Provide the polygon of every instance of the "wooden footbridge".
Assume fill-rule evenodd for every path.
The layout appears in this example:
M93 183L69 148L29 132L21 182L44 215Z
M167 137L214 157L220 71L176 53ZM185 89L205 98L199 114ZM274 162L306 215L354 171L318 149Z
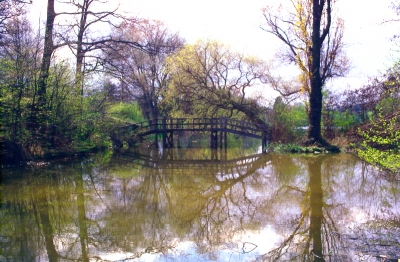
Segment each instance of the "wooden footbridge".
M219 118L168 118L156 119L120 127L118 133L128 133L132 136L142 138L149 135L155 134L155 142L158 144L159 135L162 135L162 144L164 148L171 148L174 144L174 132L188 131L197 132L210 132L210 148L227 147L227 133L230 133L255 138L261 140L263 152L267 143L268 133L267 127L258 127L250 122L228 118L221 117Z

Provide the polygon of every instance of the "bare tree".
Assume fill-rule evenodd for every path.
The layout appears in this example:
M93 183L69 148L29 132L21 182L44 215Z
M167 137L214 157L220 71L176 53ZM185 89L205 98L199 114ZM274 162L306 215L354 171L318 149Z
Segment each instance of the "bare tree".
M309 100L309 110L308 114L309 120L308 140L307 143L318 143L323 145L327 144L321 135L322 90L327 80L328 79L345 75L349 69L349 64L343 50L344 45L343 40L343 21L339 19L332 21L332 5L334 1L330 0L291 0L292 11L284 14L282 5L276 10L269 8L263 8L263 14L267 25L261 29L272 34L282 41L286 47L285 51L280 54L281 60L291 63L295 63L299 68L301 73L299 78L302 83L302 91L308 92Z
M6 41L8 33L6 29L7 29L7 23L14 18L19 16L23 14L25 14L25 4L30 3L31 3L31 1L17 0L0 0L0 46L4 46L5 45L7 41Z
M161 91L167 87L168 83L168 74L164 69L164 62L167 57L183 46L184 40L175 33L171 33L160 21L144 21L141 23L123 23L120 28L115 30L111 37L129 42L134 42L139 44L143 49L141 50L136 47L118 43L114 43L111 48L104 51L104 60L107 66L107 70L119 81L121 87L134 99L138 102L144 114L147 119L153 119L159 116L159 108L158 104L161 99Z
M106 2L99 0L60 0L59 3L64 5L68 11L72 6L72 11L55 12L54 7L56 0L48 0L45 40L41 75L39 85L39 97L42 102L38 104L45 105L46 82L51 61L51 58L55 51L61 47L68 46L76 58L75 71L75 83L79 90L80 95L83 95L83 82L85 73L97 70L102 63L100 57L96 52L103 49L109 48L111 43L121 43L132 46L135 48L143 48L137 43L131 42L113 38L106 34L97 32L95 28L102 26L100 31L104 29L104 25L113 28L117 27L121 22L127 20L122 15L118 14L118 6L110 11L105 11L106 7L102 8ZM130 20L136 21L134 18Z
M80 88L80 94L83 95L84 76L89 72L98 70L102 63L97 51L109 48L111 43L117 42L121 44L131 45L135 48L140 48L139 44L126 41L120 41L112 37L108 33L104 34L104 28L112 29L119 27L122 21L128 20L118 13L119 5L109 11L105 8L98 8L106 3L101 0L66 0L60 2L73 8L72 12L61 12L57 14L63 17L70 17L66 23L58 22L60 29L56 34L63 44L68 46L76 58L75 71L75 85ZM137 19L133 18L129 20L134 24ZM103 33L98 33L100 26Z
M354 90L346 90L341 94L342 99L339 105L341 110L347 110L358 116L362 123L368 122L371 118L376 117L380 112L384 115L392 115L400 110L399 102L400 98L400 70L399 65L397 62L393 67L389 68L385 73L380 76L370 79L368 83L361 88Z

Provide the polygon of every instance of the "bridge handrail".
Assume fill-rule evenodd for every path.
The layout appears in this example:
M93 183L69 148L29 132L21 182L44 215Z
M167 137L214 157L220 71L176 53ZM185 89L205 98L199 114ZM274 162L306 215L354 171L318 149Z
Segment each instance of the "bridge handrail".
M165 119L167 125L168 126L180 124L183 125L189 125L212 124L220 124L231 125L235 126L234 122L235 124L236 122L237 126L250 128L250 129L259 130L253 123L242 120L233 119L229 118L222 117L220 118L170 118L166 119L165 118L148 120L149 121L144 121L133 124L142 127L153 126L157 123L159 125L163 124L163 120ZM186 122L189 121L191 122Z
M142 134L150 133L164 130L168 131L171 130L196 130L200 131L202 130L206 131L210 130L218 131L222 129L239 133L245 133L254 135L258 136L262 136L263 131L252 123L247 121L228 118L224 117L218 118L158 118L140 122L130 125L123 127L124 128L134 130L135 133Z

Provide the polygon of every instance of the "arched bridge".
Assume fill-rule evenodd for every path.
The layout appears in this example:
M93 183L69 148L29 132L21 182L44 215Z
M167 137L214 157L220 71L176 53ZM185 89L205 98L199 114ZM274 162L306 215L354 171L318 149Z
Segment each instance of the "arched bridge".
M266 127L262 128L258 127L250 122L228 118L221 117L219 118L169 118L155 119L138 123L125 126L119 128L119 132L127 133L127 132L136 137L142 137L153 134L156 134L156 141L158 144L158 134L162 135L162 143L165 148L173 147L173 133L179 131L183 131L210 132L210 142L211 148L226 147L227 139L226 140L227 133L231 133L244 136L260 139L262 142L263 153L267 142L267 135L268 131Z

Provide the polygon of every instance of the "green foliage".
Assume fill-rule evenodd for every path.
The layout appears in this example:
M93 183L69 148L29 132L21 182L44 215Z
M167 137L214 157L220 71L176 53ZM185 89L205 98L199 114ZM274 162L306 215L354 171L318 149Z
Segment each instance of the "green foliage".
M138 103L134 102L130 103L125 103L121 102L118 104L111 105L107 111L107 113L115 119L120 121L134 123L145 121Z
M300 128L308 125L308 119L306 113L305 107L301 104L293 105L288 104L284 104L282 98L278 97L275 101L271 115L270 119L271 123L271 135L272 133L271 141L279 141L285 143L291 142L297 139L305 132Z
M297 145L292 143L284 144L279 143L275 143L271 145L270 150L270 151L278 153L321 153L325 151L325 150L326 149L315 146L311 146L305 147Z
M93 107L93 98L88 98L83 99L82 104L82 109L81 113L76 115L73 119L71 119L75 128L71 130L72 142L72 146L75 150L80 151L84 151L89 150L96 147L101 147L110 146L108 139L108 132L107 132L110 128L109 124L104 118L101 112L95 111Z
M383 99L378 103L377 108L379 108L384 115L393 113L395 111L400 109L400 97L399 97L391 96L393 97L388 97Z
M380 150L370 147L364 145L364 148L357 151L358 155L366 161L372 164L378 165L386 169L391 170L395 172L400 170L400 154L392 151L384 151Z
M308 124L308 115L307 117L305 106L302 104L297 104L299 105L295 105L290 108L289 116L291 119L291 121L295 127L300 127L309 125Z
M396 114L390 118L384 117L380 113L379 116L375 121L372 121L370 127L365 130L358 129L358 133L363 139L361 144L361 148L357 150L358 155L369 163L375 164L387 169L394 171L400 170L400 156L399 152L400 138L400 128L398 127L399 121L399 114Z
M347 131L357 123L357 119L355 115L348 110L347 110L343 112L335 111L333 117L333 126L343 131Z
M37 88L36 81L38 74L38 68L31 68L27 73L25 68L12 68L9 60L0 59L0 67L7 69L3 71L4 77L0 80L2 119L3 127L1 137L7 147L2 148L2 154L11 156L4 161L9 164L13 157L19 159L68 154L91 150L95 148L109 146L108 137L109 121L105 121L101 102L105 96L100 92L93 92L88 96L83 97L79 95L79 91L74 85L74 76L68 65L61 62L54 64L51 68L47 82L46 99L46 104L39 108L35 108L35 103ZM14 76L21 74L24 70L23 82L17 80ZM18 88L15 87L18 82Z

